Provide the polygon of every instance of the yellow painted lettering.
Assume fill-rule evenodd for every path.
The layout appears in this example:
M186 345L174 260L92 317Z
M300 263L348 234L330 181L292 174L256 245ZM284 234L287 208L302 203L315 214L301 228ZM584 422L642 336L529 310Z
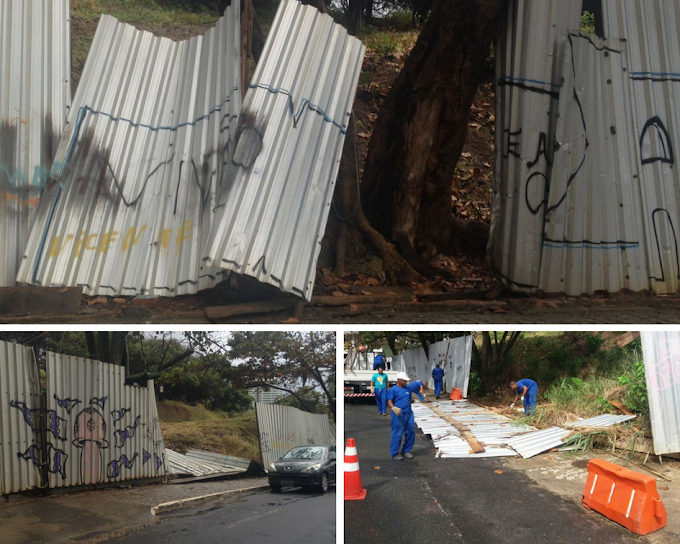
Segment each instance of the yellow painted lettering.
M123 249L124 254L130 248L138 243L143 233L148 227L144 226L140 229L138 234L136 234L136 227L131 227L128 232L123 241Z
M112 231L102 235L101 240L99 246L99 253L106 253L110 249L110 245L116 241L119 233L116 231Z
M190 220L185 220L184 225L180 226L178 234L176 241L177 245L181 247L182 243L186 240L190 240L191 236L192 225Z
M50 246L49 255L50 258L55 258L60 254L62 247L61 237L55 236L53 238Z
M85 243L85 249L88 250L96 250L97 246L96 245L92 246L92 240L96 240L98 236L97 234L92 234L88 236L87 237Z
M161 246L162 248L167 249L169 244L169 237L172 231L171 229L165 229L161 231L160 236L160 240Z
M85 232L81 232L77 239L75 247L75 257L80 257L83 247L84 237L86 233Z

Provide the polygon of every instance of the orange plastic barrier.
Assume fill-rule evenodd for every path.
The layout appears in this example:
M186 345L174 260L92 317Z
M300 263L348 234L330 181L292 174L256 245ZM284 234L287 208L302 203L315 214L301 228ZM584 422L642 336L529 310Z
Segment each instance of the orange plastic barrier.
M357 451L354 439L348 438L344 458L344 500L362 500L366 498L367 490L362 488Z
M462 400L463 398L460 389L456 388L452 388L450 395L450 400Z
M592 459L588 464L588 474L582 500L584 506L600 513L639 535L645 535L663 528L667 522L667 513L656 488L656 481L653 477L633 471L601 459Z

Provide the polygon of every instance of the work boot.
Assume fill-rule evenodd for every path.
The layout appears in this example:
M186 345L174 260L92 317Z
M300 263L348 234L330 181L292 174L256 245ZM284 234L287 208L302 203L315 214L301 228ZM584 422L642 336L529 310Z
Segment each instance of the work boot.
M408 459L412 459L415 457L409 451L408 453L404 453L404 458Z
M403 460L404 458L405 457L400 454L396 454L398 455L392 457L393 459L398 460Z

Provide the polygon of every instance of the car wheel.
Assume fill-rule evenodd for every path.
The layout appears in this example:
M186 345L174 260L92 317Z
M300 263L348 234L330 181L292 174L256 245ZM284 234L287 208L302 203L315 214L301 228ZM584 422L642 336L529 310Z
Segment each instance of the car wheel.
M323 493L327 492L329 485L329 483L328 474L324 472L321 477L321 479L319 485L320 491Z
M280 485L270 484L271 488L271 491L275 493L281 492L281 487Z

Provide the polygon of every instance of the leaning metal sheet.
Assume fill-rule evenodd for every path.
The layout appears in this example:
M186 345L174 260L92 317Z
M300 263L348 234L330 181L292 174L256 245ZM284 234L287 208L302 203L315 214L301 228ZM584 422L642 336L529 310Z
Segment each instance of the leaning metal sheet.
M228 183L223 186L205 259L207 264L248 275L309 300L312 294L316 272L316 265L328 217L341 155L364 54L364 47L359 40L351 36L329 16L310 6L303 6L296 0L282 0L245 99L238 140L228 176Z
M179 42L156 36L102 15L77 91L51 174L53 181L44 192L17 281L42 286L82 286L86 294L174 296L212 287L221 279L222 270L203 268L202 257L210 227L219 184L223 184L241 101L240 20L240 0L235 0L215 26L202 36Z
M71 103L70 76L71 58L69 0L3 0L0 4L0 287L14 286L21 259L29 237L30 228L38 207L41 192L47 183L51 167Z

